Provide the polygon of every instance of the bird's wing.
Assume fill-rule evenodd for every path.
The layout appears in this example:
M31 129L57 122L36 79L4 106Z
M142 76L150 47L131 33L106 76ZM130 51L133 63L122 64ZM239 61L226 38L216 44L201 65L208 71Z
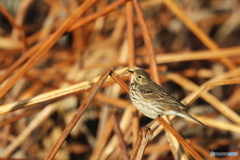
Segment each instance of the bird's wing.
M189 108L184 105L178 100L169 94L164 91L161 87L154 83L153 84L149 83L150 84L140 85L138 88L142 96L145 100L155 101L159 101L159 103L163 103L167 105L180 107L181 109L186 110Z

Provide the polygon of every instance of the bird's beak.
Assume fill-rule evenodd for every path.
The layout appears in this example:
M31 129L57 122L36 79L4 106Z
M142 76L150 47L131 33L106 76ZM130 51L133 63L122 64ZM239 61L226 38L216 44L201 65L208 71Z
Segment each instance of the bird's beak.
M129 70L127 71L131 73L129 74L133 74L135 72L131 70Z

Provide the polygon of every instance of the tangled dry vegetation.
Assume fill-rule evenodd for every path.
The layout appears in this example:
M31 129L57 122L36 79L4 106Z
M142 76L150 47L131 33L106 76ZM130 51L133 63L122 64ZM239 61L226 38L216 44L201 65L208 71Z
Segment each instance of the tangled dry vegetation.
M60 159L89 159L93 160L140 159L152 160L161 159L238 159L240 154L240 105L239 101L240 87L240 67L240 35L240 2L232 0L212 0L206 1L194 0L147 0L139 1L116 0L112 1L100 0L66 0L62 1L48 0L1 0L0 7L0 132L0 158L27 159ZM206 129L190 120L172 116L157 120L151 127L151 131L138 130L152 120L138 113L130 101L128 93L129 75L125 70L135 66L146 69L151 75L153 80L162 85L165 90L180 100L190 108L189 112L206 125ZM224 157L210 156L210 151L219 152L236 152L238 156ZM169 121L171 126L164 122Z

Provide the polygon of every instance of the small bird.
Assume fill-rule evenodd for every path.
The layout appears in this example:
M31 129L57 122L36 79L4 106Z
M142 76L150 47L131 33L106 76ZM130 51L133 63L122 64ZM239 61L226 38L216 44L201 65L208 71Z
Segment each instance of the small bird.
M132 74L132 78L130 86L130 98L132 102L141 113L148 117L152 119L155 119L163 115L174 115L186 118L189 118L200 124L204 127L207 128L207 126L206 126L198 120L189 114L187 112L187 107L178 100L169 94L164 91L160 86L150 79L150 77L146 71L142 69L138 69L134 70L127 70Z

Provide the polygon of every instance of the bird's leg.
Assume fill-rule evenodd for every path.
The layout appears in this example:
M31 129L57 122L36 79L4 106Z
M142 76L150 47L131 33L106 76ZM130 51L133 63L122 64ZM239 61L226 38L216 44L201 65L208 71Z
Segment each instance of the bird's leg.
M157 120L157 118L153 120L147 125L143 127L147 128L145 129L150 129L151 125Z

